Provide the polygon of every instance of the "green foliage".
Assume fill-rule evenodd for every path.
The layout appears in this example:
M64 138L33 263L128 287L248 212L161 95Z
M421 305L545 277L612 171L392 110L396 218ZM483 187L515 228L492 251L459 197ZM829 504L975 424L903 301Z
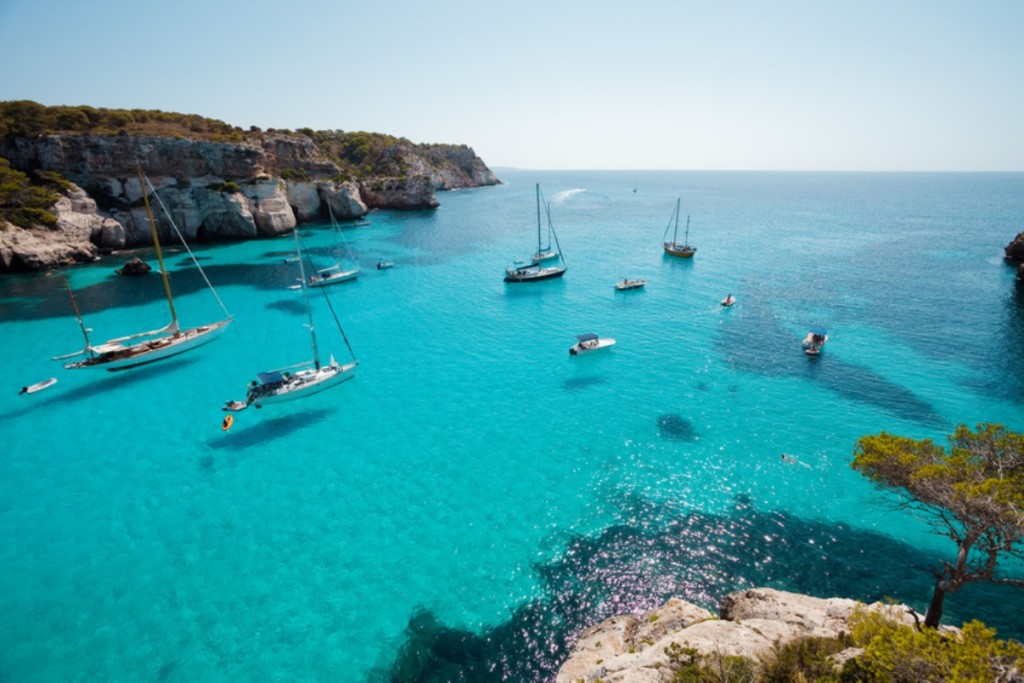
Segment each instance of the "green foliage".
M127 135L188 138L218 141L241 141L245 138L242 130L218 120L195 115L163 112L158 110L131 110L96 108L85 106L43 106L33 101L0 101L0 137L33 137L45 134L100 135L117 135L120 131Z
M837 638L811 637L798 639L781 646L777 645L770 656L763 658L761 673L758 680L767 683L788 683L794 681L839 681L839 676L831 657L851 646L853 640L845 634Z
M34 182L29 176L10 167L9 161L0 157L0 218L22 228L30 228L40 225L53 228L58 220L48 209L59 199L59 195L47 185L54 182L46 177L41 185L38 180Z
M309 180L309 175L305 169L300 168L282 168L279 172L281 178L287 180Z
M960 634L947 634L934 629L918 630L873 611L859 610L851 618L853 642L865 649L863 655L849 662L842 672L841 681L891 681L895 683L916 683L920 681L945 681L951 683L997 681L998 674L1016 667L1018 671L1024 669L1024 644L996 639L994 630L977 621L965 623Z
M207 186L217 193L223 193L226 195L232 195L235 193L241 193L242 189L237 182L229 180L226 182L216 182Z
M669 660L669 668L672 673L672 683L744 683L756 681L756 667L754 662L744 657L720 655L704 655L693 648L683 647L675 642L666 647L665 652Z
M901 505L915 510L942 535L953 539L957 547L956 561L943 563L925 622L929 626L936 627L941 619L943 596L971 582L987 581L1021 586L1024 580L999 576L996 571L1002 557L1019 555L1024 538L1024 436L1007 430L1003 425L980 423L973 431L961 424L949 438L949 452L927 439L921 441L885 433L862 437L856 445L852 467L880 486L895 489L904 495Z
M408 162L406 158L422 153L421 149L407 140L383 134L363 132L317 131L311 136L318 147L325 156L339 166L345 173L356 177L379 176L400 177L408 174Z

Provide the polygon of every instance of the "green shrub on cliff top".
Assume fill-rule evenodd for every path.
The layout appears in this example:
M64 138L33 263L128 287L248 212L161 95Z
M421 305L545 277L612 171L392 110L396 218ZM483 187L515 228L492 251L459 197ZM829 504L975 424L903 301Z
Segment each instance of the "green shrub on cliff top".
M60 198L57 193L45 185L36 184L25 174L11 168L7 159L0 158L0 218L22 228L29 228L39 225L50 227L56 226L57 217L47 209ZM45 178L45 183L53 183L52 178ZM51 174L66 183L58 174Z
M245 139L241 129L217 120L194 115L165 112L157 110L131 110L96 108L85 106L44 106L30 100L0 102L0 137L33 137L46 134L99 135L117 135L119 131L129 135L168 137L181 136L185 138L221 141L240 141Z

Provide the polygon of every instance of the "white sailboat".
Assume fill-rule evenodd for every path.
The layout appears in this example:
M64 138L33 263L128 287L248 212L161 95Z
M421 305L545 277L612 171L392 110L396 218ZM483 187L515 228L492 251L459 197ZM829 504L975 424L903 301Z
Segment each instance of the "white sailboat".
M546 206L548 217L549 243L547 247L542 246L541 217L541 197L539 183L536 187L537 207L537 250L529 264L514 266L506 269L504 280L507 283L514 283L540 281L562 277L567 269L564 258L561 253L550 217L550 208ZM555 241L556 249L551 248L551 239ZM556 261L546 266L549 261Z
M353 360L349 363L339 364L331 354L329 364L321 365L318 345L306 281L305 270L301 256L301 242L297 230L295 236L302 286L303 298L307 314L313 356L311 360L276 370L258 373L256 379L249 384L246 401L227 401L225 410L239 410L254 404L259 407L303 398L328 389L354 377L357 364L347 339L335 313L335 320Z
M149 222L171 318L171 322L163 328L116 338L99 344L92 344L89 335L90 329L85 326L73 292L65 276L65 280L74 311L85 340L85 346L82 350L52 358L58 361L81 358L63 365L67 369L100 368L110 371L117 371L144 365L175 356L206 344L218 338L231 322L231 318L182 237L182 242L226 315L225 319L208 324L181 330L179 323L149 199L149 190L160 201L155 190L139 169L138 175L147 217ZM177 231L172 219L172 227Z
M688 215L683 243L678 241L678 232L680 212L680 205L681 199L677 199L675 209L663 236L663 241L667 236L668 230L673 224L673 220L675 225L672 242L664 241L663 246L665 253L674 256L684 258L692 258L696 252L696 248L688 244L688 235L690 218Z
M337 263L327 268L317 270L309 279L309 285L319 287L354 280L358 275L360 270L358 266L346 267L339 251ZM354 265L355 259L341 230L335 220L329 200L327 205L334 234L336 239L340 239L344 246L350 260Z

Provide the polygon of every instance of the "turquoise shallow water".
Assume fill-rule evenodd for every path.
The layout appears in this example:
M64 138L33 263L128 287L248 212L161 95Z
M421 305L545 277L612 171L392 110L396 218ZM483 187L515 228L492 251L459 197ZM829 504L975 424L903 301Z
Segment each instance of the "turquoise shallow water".
M235 320L223 339L179 358L123 373L65 372L48 358L81 347L61 278L41 274L0 279L0 336L7 389L0 393L4 448L0 463L0 678L6 680L546 680L577 629L609 614L652 606L677 593L711 606L726 591L754 584L874 600L889 594L922 607L931 590L928 568L950 550L848 468L855 439L881 430L941 440L959 422L995 421L1024 431L1024 295L1000 257L1024 216L1024 174L579 173L502 170L502 186L440 194L441 209L423 213L374 212L371 225L345 232L363 268L359 280L328 289L360 363L356 379L304 401L240 413L229 433L220 430L222 401L241 397L253 373L304 359L309 345L287 239L199 247L195 252ZM103 339L161 325L167 315L157 280L118 279L120 256L68 272L89 326ZM535 247L535 182L541 182L569 268L564 280L505 286L503 268ZM950 619L979 617L1013 635L1022 601L1017 594L972 590L946 600ZM185 326L218 319L220 310L183 253L169 257L178 310ZM679 195L698 251L692 263L662 256L660 240ZM591 331L618 339L613 350L574 359L566 353L575 334ZM821 359L807 360L798 344L810 326L827 326L831 338ZM346 356L321 299L314 298L321 348ZM325 225L302 231L318 262L327 263L334 243ZM60 383L39 395L17 396L19 387L54 375ZM616 293L612 284L624 277L648 279L645 290ZM739 300L730 310L717 304L729 291ZM379 257L396 261L394 270L376 271Z

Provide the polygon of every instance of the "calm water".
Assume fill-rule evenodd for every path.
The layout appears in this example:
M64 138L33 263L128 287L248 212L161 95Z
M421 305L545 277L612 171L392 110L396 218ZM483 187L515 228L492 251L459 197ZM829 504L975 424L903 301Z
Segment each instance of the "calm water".
M13 681L96 680L545 680L557 668L575 631L611 614L651 607L676 594L712 607L729 590L758 585L874 600L889 594L922 608L930 594L929 566L950 556L950 546L886 503L891 501L848 467L855 439L881 430L941 440L959 423L1000 422L1024 431L1024 294L1000 256L1024 218L1024 174L576 173L501 170L502 186L441 194L434 213L372 213L372 224L345 233L364 270L357 281L328 289L360 363L356 379L305 401L239 413L230 432L221 431L222 402L241 397L253 373L303 360L309 344L287 238L198 248L197 255L235 320L223 339L177 359L122 373L66 371L48 358L80 348L82 342L60 277L41 275L0 278L3 452L0 465L0 679ZM103 339L163 325L168 317L157 279L117 279L123 255L68 272L88 325ZM540 182L570 269L563 280L505 286L502 269L536 246L534 184ZM974 589L947 599L949 620L978 617L1019 638L1022 594ZM184 254L169 259L178 310L185 326L216 320L221 311ZM662 256L660 241L679 196L698 252L692 263ZM567 352L575 334L592 331L619 341L611 351L573 359ZM322 298L313 298L322 350L347 355ZM829 328L830 341L817 361L800 353L799 342L812 325ZM303 230L315 260L326 265L335 244L323 225ZM54 375L60 383L43 393L18 397L20 387ZM612 285L624 277L648 279L645 290L617 293ZM729 291L739 300L730 310L717 304ZM394 270L376 271L380 257L396 261Z

